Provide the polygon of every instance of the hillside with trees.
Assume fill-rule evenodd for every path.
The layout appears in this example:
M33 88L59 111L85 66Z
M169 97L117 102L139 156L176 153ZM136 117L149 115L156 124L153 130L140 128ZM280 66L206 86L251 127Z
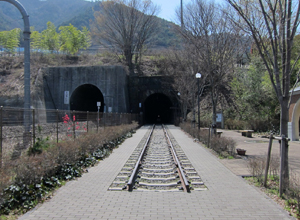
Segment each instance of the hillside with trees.
M101 10L101 2L91 2L83 0L64 0L63 5L60 0L49 0L45 1L37 0L20 0L30 17L30 25L37 31L41 32L47 28L47 22L51 22L58 28L61 26L67 26L71 24L78 29L82 29L82 27L87 27L90 31L90 24L95 20L94 13ZM165 20L157 17L157 32L153 37L153 45L158 48L163 48L176 46L178 44L179 40L178 34L173 30L174 23ZM7 31L15 28L19 28L23 29L23 22L21 14L14 6L7 2L0 1L0 31Z
M157 24L156 28L156 32L152 38L152 45L150 46L153 46L157 48L162 48L175 47L179 44L180 40L179 34L175 31L175 24L169 21L162 19L158 17L155 17L155 23ZM79 29L84 26L88 28L89 30L91 29L91 25L93 24L95 20L95 16L94 16L97 12L101 13L102 9L101 10L102 4L103 3L96 2L93 6L89 7L85 10L84 10L79 14L66 21L65 21L60 24L61 26L65 26L71 24L78 28Z
M46 29L46 25L48 21L52 22L57 26L61 24L61 23L74 17L74 15L79 14L83 11L87 9L88 7L92 7L94 3L88 1L80 0L63 0L63 4L61 0L48 0L44 1L38 0L20 0L20 2L25 8L30 17L30 25L35 27L36 30L41 31ZM23 22L22 17L19 11L11 3L0 1L0 16L1 22L0 31L13 29L14 28L23 28Z

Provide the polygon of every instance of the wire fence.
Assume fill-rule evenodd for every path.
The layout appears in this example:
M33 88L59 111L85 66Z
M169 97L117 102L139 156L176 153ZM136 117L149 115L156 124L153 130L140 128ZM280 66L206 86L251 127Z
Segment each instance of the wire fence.
M38 140L47 139L57 143L60 141L74 139L83 134L89 132L100 132L107 126L115 126L123 124L130 124L134 121L139 122L139 115L137 114L118 113L86 112L79 111L57 110L36 109L24 110L26 109L0 107L0 165L3 157L9 155L11 158L18 157L24 149L34 145ZM24 123L24 115L29 114L31 123L29 132L25 130Z

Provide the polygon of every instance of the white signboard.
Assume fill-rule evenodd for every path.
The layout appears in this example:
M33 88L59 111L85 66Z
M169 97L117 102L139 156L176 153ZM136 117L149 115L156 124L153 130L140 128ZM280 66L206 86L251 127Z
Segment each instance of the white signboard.
M216 117L217 115L216 120L216 122L222 122L222 116L223 118L222 113L217 113Z
M100 107L101 106L101 102L97 102L97 106Z
M64 91L64 104L69 104L69 91Z

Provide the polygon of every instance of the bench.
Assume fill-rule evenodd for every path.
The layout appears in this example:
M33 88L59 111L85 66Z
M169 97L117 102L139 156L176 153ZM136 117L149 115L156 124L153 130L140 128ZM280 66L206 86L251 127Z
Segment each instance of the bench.
M224 132L218 131L216 133L216 136L220 138L222 133Z
M240 131L242 134L242 136L250 137L251 138L252 137L252 133L254 133L254 130L242 130Z

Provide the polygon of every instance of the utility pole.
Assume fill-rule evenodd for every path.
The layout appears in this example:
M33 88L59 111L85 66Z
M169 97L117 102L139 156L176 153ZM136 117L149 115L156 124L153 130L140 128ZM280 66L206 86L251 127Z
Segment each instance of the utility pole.
M184 25L183 20L183 0L181 0L181 27L182 29Z
M15 0L0 0L0 1L4 1L8 2L12 4L19 10L23 17L24 23L24 29L23 33L24 39L24 121L25 133L29 133L30 129L30 123L31 125L30 118L30 107L31 103L30 98L30 33L31 35L30 29L29 16L26 11L22 4L19 1Z

